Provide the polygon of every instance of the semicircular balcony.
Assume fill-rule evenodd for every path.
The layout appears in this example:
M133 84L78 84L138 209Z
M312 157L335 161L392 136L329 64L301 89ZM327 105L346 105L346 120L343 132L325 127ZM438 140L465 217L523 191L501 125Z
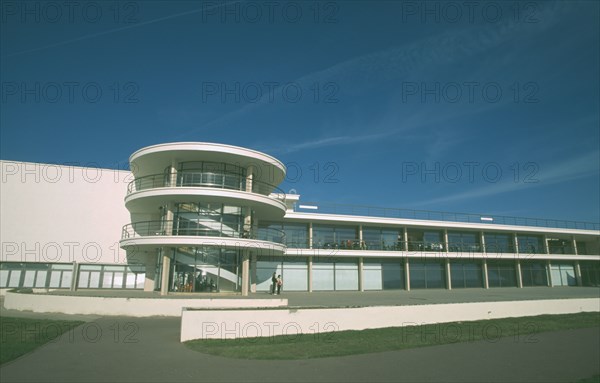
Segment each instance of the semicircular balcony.
M285 235L283 231L271 228L263 228L247 227L238 229L232 228L218 222L205 222L199 223L182 220L158 220L156 221L143 221L131 223L123 226L120 244L121 248L133 246L138 247L179 246L216 246L230 248L247 248L262 254L274 253L283 253L285 249Z
M286 211L285 198L285 192L276 186L260 181L249 179L237 173L188 171L183 171L176 174L155 174L137 178L129 183L125 200L125 205L131 212L144 211L166 201L179 201L182 197L201 196L207 201L221 201L226 203L239 204L251 207L264 217L280 216Z

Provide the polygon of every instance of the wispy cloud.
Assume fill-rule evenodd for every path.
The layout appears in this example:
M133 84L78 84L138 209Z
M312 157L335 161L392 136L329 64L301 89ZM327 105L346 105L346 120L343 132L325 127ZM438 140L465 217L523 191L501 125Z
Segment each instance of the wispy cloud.
M11 53L1 57L4 58L8 58L22 55L62 46L75 43L102 36L137 28L189 15L203 13L203 12L241 2L241 0L221 3L211 6L207 6L200 8L165 16L142 22L137 23L100 32L85 35L75 38L61 41L43 46Z
M364 88L377 86L394 81L405 79L412 73L432 65L444 65L461 60L494 48L524 34L539 32L553 26L556 21L557 3L552 6L545 6L538 16L544 23L528 24L512 21L508 21L501 25L490 24L479 27L470 25L464 29L451 32L445 31L439 35L383 50L362 55L343 61L324 69L310 73L290 81L304 89L309 89L312 84L330 82L341 84L352 84L354 93L361 93ZM204 123L200 127L181 133L177 138L193 135L200 131L230 124L250 112L266 105L273 105L269 94L265 94L257 102L243 105L234 110ZM289 144L295 151L324 146L351 144L358 141L348 136L331 136L300 144ZM469 107L469 113L478 113L483 110L501 106L488 103ZM426 115L428 122L416 121L405 121L407 125L422 126L435 120L434 116ZM376 135L381 139L386 138L386 133Z
M517 182L505 181L474 188L468 191L429 200L412 203L413 206L424 206L452 202L462 201L471 199L503 194L530 188L553 185L593 176L598 176L600 172L600 151L592 151L577 157L568 159L552 164L546 168L540 168L539 174L534 175L530 181L538 180L535 182Z
M289 153L304 150L319 148L329 146L334 146L358 143L363 143L367 141L376 141L394 134L394 132L384 132L384 133L361 135L338 136L308 141L296 144L293 144L285 147L284 152Z

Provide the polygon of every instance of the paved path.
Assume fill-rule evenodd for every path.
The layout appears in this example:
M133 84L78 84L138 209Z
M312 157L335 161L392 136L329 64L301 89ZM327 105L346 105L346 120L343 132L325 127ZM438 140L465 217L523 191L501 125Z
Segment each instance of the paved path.
M135 382L207 382L230 381L291 382L318 381L371 382L379 381L408 382L571 382L600 373L600 328L573 330L538 334L531 338L503 338L494 342L482 341L362 355L306 360L284 361L240 360L207 355L191 351L178 341L180 319L157 317L147 318L103 317L86 323L52 343L43 346L32 353L0 367L0 379L2 383L26 381L93 382L101 381Z
M284 292L274 298L286 298L291 306L364 306L387 305L399 305L496 301L585 298L600 298L600 287L527 287L525 288L493 288L487 289L479 288L457 289L418 289L409 291L401 290L371 291L359 292L353 291L317 292ZM47 293L54 295L136 298L175 299L270 299L275 297L267 293L254 293L246 297L233 293L172 293L163 297L157 292L146 292L138 290L100 290L83 289L74 292L63 290L58 290Z

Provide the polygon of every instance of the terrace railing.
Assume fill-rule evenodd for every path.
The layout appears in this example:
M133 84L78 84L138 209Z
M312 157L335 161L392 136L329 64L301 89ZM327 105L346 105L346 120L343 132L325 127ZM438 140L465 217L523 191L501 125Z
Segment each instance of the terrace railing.
M422 210L417 210L394 208L388 208L368 206L327 203L316 203L305 202L294 205L294 212L318 213L389 218L409 219L473 223L524 226L593 230L600 230L600 223L563 220L507 216L484 214L445 212Z

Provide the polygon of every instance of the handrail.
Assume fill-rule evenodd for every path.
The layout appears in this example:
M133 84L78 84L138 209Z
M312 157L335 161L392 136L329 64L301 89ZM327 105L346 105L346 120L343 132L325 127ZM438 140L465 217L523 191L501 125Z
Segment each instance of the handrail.
M156 174L140 177L135 179L128 184L127 191L128 195L134 192L150 189L166 187L206 187L244 191L249 191L247 186L251 182L251 192L268 196L270 193L276 193L285 198L285 192L276 186L268 183L256 180L247 181L247 178L236 173L220 172L195 172L183 171L178 173L175 178L170 174Z
M294 212L301 212L364 216L374 217L428 220L487 224L510 225L543 227L577 229L592 230L600 230L600 223L550 219L493 215L491 214L482 214L447 212L393 208L389 208L359 205L348 205L332 203L319 203L303 202L294 206Z
M164 221L143 221L131 223L123 226L121 240L150 236L199 236L222 237L252 239L285 244L285 233L281 230L270 228L254 228L237 231L227 228L228 229L217 230L200 226L196 227L178 227L177 221L171 220Z

